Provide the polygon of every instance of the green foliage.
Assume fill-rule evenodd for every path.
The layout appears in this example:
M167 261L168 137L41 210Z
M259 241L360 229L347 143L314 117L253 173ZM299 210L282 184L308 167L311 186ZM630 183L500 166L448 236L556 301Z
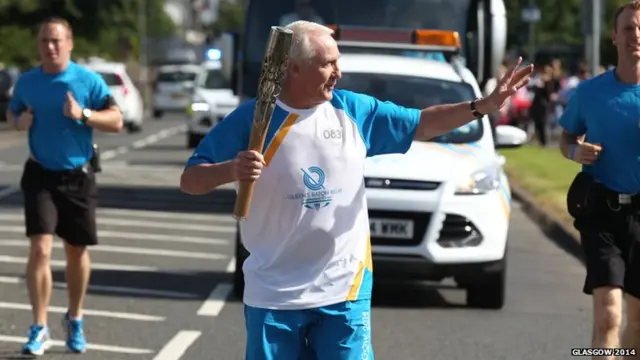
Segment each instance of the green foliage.
M585 37L581 31L581 13L586 0L505 0L508 20L508 43L510 47L520 47L527 51L528 34L528 25L521 20L521 9L532 3L539 7L541 12L541 21L535 25L535 44L540 46L549 45L566 45L580 48L584 46ZM613 23L613 16L617 8L630 0L603 0L604 19L603 30L601 38L601 60L602 64L615 63L615 49L611 42L611 31Z
M9 26L4 26L0 27L0 39L4 39L0 43L0 62L4 62L8 64L18 64L28 59L34 59L36 55L35 44L32 33L28 29L13 25ZM35 45L28 47L23 44L33 43ZM30 61L28 62L32 64L34 62Z
M135 49L139 47L139 5L144 4L146 8L145 20L146 24L146 31L149 36L164 36L172 34L175 30L175 26L163 10L164 1L156 0L0 0L0 35L3 40L0 43L0 61L10 64L21 63L26 56L33 63L37 63L36 46L37 24L47 16L61 16L71 23L74 33L74 57L83 57L94 55L110 59L124 59L127 55L127 49Z

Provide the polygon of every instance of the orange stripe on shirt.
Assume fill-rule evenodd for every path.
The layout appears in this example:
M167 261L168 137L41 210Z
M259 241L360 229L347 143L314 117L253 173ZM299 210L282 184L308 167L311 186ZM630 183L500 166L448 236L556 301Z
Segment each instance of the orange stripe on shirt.
M360 287L362 284L364 274L365 264L364 262L360 262L359 267L359 269L355 277L353 285L352 285L348 295L346 301L353 301L357 300L357 297Z
M268 146L264 154L264 158L268 167L275 154L277 151L290 129L298 118L300 115L291 113L287 117L279 129L274 136L272 141Z
M346 301L353 301L357 300L358 293L362 285L364 274L365 268L372 272L373 270L372 258L371 249L370 234L367 237L367 247L364 262L360 262L358 271L355 277L353 285L351 287L348 295Z

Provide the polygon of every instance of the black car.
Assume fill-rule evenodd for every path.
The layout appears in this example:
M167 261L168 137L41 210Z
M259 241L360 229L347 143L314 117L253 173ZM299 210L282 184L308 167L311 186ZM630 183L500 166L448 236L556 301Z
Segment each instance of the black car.
M12 96L13 87L15 84L19 75L19 71L15 69L8 68L0 70L0 122L6 122L6 111Z

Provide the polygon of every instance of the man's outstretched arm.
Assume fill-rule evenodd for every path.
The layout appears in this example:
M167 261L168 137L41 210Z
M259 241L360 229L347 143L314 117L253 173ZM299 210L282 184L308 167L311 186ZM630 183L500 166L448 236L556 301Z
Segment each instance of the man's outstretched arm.
M477 118L471 110L471 101L461 102L462 103L437 105L426 108L421 111L420 120L415 136L415 140L428 140L451 131L468 123ZM520 57L517 63L504 76L499 82L496 88L490 95L475 102L476 110L481 114L489 114L503 107L509 98L529 82L533 68L532 64L524 68L519 68L522 61Z

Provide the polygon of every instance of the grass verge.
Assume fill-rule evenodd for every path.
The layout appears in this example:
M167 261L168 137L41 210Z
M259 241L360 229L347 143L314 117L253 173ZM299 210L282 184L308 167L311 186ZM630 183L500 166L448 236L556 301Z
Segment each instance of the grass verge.
M564 158L557 148L543 148L528 145L514 149L504 149L499 152L506 157L505 169L511 182L527 191L540 205L552 211L553 215L560 218L563 222L571 224L572 220L566 211L566 197L567 191L576 174L581 169L579 165Z

